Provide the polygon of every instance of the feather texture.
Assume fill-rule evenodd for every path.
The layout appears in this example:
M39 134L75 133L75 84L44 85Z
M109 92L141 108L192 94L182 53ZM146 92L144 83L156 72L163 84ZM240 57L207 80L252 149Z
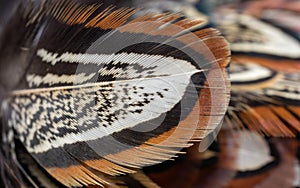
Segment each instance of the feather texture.
M232 10L228 10L220 10L215 14L214 21L222 32L226 37L231 44L231 49L237 52L252 53L265 54L282 57L292 58L296 59L300 57L300 46L298 40L288 34L273 26L267 23L257 19L249 15L245 14L239 14ZM241 31L244 35L240 35ZM283 45L286 48L282 48Z
M12 129L16 137L38 163L53 177L65 186L86 186L90 185L109 186L125 185L124 180L113 178L117 176L136 173L140 168L169 160L179 154L181 149L192 145L190 141L200 141L220 124L226 111L229 100L229 82L225 68L228 64L230 52L226 40L215 30L209 28L192 32L191 30L200 27L206 20L185 19L178 15L169 13L159 14L137 14L139 9L118 7L98 3L92 4L81 4L68 1L41 1L32 3L28 6L22 3L19 9L22 19L19 24L21 35L16 42L6 32L9 53L1 53L1 67L8 63L4 60L9 59L11 68L1 69L1 79L6 80L17 71L21 72L14 81L3 87L5 99L2 99L2 115L7 134L6 141L14 150ZM139 179L148 180L140 175L135 175ZM19 70L13 67L22 66Z
M230 69L232 77L232 97L231 104L232 108L228 112L227 121L228 125L241 128L246 125L249 128L269 136L283 136L294 137L298 134L300 129L299 118L299 76L298 61L271 60L262 58L254 58L250 56L237 56L232 58L235 59ZM251 77L247 76L247 72L251 72Z
M173 165L169 164L149 170L149 174L152 179L164 187L295 187L299 187L299 119L299 52L296 52L299 47L299 34L295 18L299 17L299 12L286 11L298 9L294 6L287 6L298 3L295 1L249 1L235 3L216 9L215 16L212 20L230 42L233 55L229 70L232 88L230 105L222 129L214 143L205 153L199 153L198 144L188 149L187 155L179 159ZM263 7L255 7L250 11L256 12L260 11L260 18L268 19L267 14L269 14L271 23L245 13L244 8L248 11L248 5L259 4ZM291 138L273 138L275 137L293 137ZM273 11L281 15L271 14Z

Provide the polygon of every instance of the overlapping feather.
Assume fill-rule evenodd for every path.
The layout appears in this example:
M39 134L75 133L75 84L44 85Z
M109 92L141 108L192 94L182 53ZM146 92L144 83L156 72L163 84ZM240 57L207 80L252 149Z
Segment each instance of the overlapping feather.
M230 75L232 83L231 101L224 125L214 144L205 153L199 153L198 145L188 150L188 156L177 160L175 164L150 170L149 176L164 187L198 187L299 187L299 130L300 126L299 109L299 32L297 33L297 22L293 18L299 16L299 12L291 11L298 9L294 6L288 6L297 3L296 1L254 1L252 2L230 4L224 8L216 10L216 16L212 19L217 25L230 42L233 53L230 69ZM260 12L261 18L268 19L265 13L273 11L283 13L283 17L272 14L271 23L240 12L242 8L247 13ZM253 4L261 4L260 8L247 9ZM181 173L183 169L188 169L188 173ZM294 48L287 53L283 52L290 48ZM272 138L274 137L293 137L291 138ZM283 18L286 22L280 22Z
M18 139L16 147L24 147L38 164L48 172L52 177L65 186L86 186L90 185L109 186L122 186L127 181L114 178L124 174L136 173L140 168L171 159L179 153L181 149L192 145L190 141L201 140L220 124L228 104L229 84L225 68L228 64L230 53L225 39L219 36L219 32L211 28L191 32L190 30L201 27L206 21L202 19L185 19L178 15L170 13L160 14L150 13L136 16L138 9L109 6L107 2L92 4L85 3L80 4L69 1L50 1L30 2L24 1L19 4L18 13L11 20L18 20L12 26L18 26L19 34L11 36L9 26L3 35L8 37L1 44L2 49L6 50L1 56L1 83L14 75L12 81L3 85L2 111L4 143L4 157L13 159L13 164L18 164L14 151L14 139ZM22 176L16 172L2 174L4 179L8 176ZM136 178L147 184L148 179L137 173ZM14 186L11 181L3 180L5 186ZM13 166L14 171L23 170L20 166ZM2 165L11 164L6 159ZM15 182L20 187L23 182ZM8 170L7 166L2 168Z

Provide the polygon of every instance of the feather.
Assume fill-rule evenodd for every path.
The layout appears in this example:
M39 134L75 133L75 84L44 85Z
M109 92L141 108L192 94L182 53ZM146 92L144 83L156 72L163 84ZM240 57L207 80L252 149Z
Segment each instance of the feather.
M171 13L157 14L150 13L136 16L139 10L132 8L116 7L105 4L81 4L68 1L41 1L28 4L24 2L20 4L19 15L22 19L16 23L20 31L20 36L11 36L8 31L4 32L7 40L0 45L4 50L4 44L9 44L1 54L1 85L3 85L2 112L6 135L4 144L13 144L13 129L15 138L19 140L37 163L59 182L68 187L96 185L101 186L110 186L125 185L125 181L115 178L127 174L133 174L143 167L160 163L174 158L184 148L192 145L191 141L200 141L220 124L226 111L229 100L229 82L225 68L228 64L230 53L227 42L220 36L218 31L209 28L192 32L191 30L206 22L200 19L193 21ZM2 84L16 74L13 80L7 84ZM149 181L141 176L136 177L141 180ZM14 156L14 151L7 155Z
M232 51L237 52L265 54L282 57L292 58L296 59L300 57L300 46L298 40L288 34L273 26L267 23L257 19L249 15L245 14L239 14L231 10L219 10L214 16L213 20L217 27L225 36L231 44ZM243 32L243 35L238 34ZM282 48L283 45L286 48Z
M234 60L230 68L230 72L232 84L232 98L230 108L227 113L227 124L232 127L237 127L241 128L245 126L252 130L271 136L283 136L294 137L300 132L299 112L299 84L298 61L286 60L288 61L278 60L278 61L265 58L261 58L248 56L233 56Z
M226 187L228 181L235 177L236 172L234 168L237 154L237 144L234 140L234 138L230 132L222 130L218 135L218 144L214 143L210 149L203 152L199 152L198 148L199 144L187 149L187 156L177 159L173 165L166 164L162 167L157 169L150 169L147 174L156 182L165 187Z
M240 187L242 183L242 185L248 185L247 187L285 187L289 187L294 186L294 183L297 179L298 175L294 169L295 161L299 161L294 157L296 157L297 145L298 141L290 139L288 140L277 139L273 139L271 142L274 144L280 158L280 160L276 165L272 167L268 170L265 170L259 173L248 176L241 176L231 181L229 185L231 187ZM279 160L277 157L277 161Z
M239 8L244 8L253 2L247 2L230 5L239 10L231 10L227 12L217 9L217 24L231 43L233 54L229 70L232 88L230 105L225 118L221 131L211 147L203 153L199 153L198 144L187 150L187 156L177 159L174 164L165 165L149 170L148 175L157 183L165 187L295 187L299 187L299 119L299 57L287 55L284 51L293 46L296 50L299 43L298 38L291 34L289 30L283 29L266 22L245 14ZM281 1L282 5L276 8L274 12L282 13L281 7L294 2ZM253 1L267 6L273 6L267 1ZM274 43L286 37L291 40L282 41L281 46ZM281 15L273 15L274 19L278 20L282 19ZM300 15L294 12L291 16ZM270 37L277 32L278 36ZM242 49L237 45L246 47ZM283 15L289 15L290 11ZM274 137L286 137L284 138L272 138ZM273 50L266 50L273 47ZM270 11L267 9L262 12ZM289 24L286 22L281 25Z
M165 164L159 168L147 170L147 174L153 180L164 187L198 187L250 187L297 187L298 177L299 174L298 169L299 165L298 161L297 152L299 152L299 141L295 139L279 138L266 138L261 135L251 131L235 131L222 129L218 135L217 141L209 149L203 153L199 153L197 146L188 149L187 156L178 159L172 164Z
M247 3L245 7L245 11L249 14L259 17L266 11L271 10L284 10L292 12L292 11L298 13L300 12L299 6L299 2L297 1L281 0L277 1L279 0L271 1L267 0L265 1L255 1Z
M153 0L148 1L144 0L136 0L138 1L134 1L134 5L138 7L144 7L147 12L152 12L157 14L160 13L168 12L179 13L183 15L184 17L196 19L202 18L208 21L208 17L202 13L197 10L194 3L186 1L181 1L167 0L163 1Z
M266 20L283 29L290 33L294 36L298 38L299 41L300 37L300 31L299 24L297 24L300 16L299 13L289 11L278 9L270 9L272 10L267 10L263 11L262 16L261 14L262 19Z

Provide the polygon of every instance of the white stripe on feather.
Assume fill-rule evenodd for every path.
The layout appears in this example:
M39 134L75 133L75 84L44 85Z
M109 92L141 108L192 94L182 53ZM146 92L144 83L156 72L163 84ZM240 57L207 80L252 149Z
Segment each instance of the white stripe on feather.
M276 90L270 89L266 89L265 91L261 91L260 93L264 93L264 94L272 96L276 96L288 99L295 100L299 100L300 102L300 94L298 93L294 93L283 91Z
M240 131L236 134L239 134L239 147L236 166L237 164L237 170L242 171L250 171L259 169L264 166L273 161L274 160L272 156L270 154L271 152L269 146L262 136L256 133L248 131Z
M86 75L61 76L52 74L48 74L45 76L29 76L27 80L30 87L34 85L37 86L44 84L52 85L56 84L71 83L78 84L82 83L95 75L94 73L98 74L99 77L104 76L110 76L115 79L120 79L124 80L130 79L152 77L158 77L168 75L175 75L188 74L191 72L195 72L195 67L189 62L171 57L160 55L154 55L131 53L124 52L119 54L84 54L80 53L76 54L67 52L60 55L57 53L50 52L44 49L38 49L37 54L42 60L44 62L54 65L59 62L66 63L79 63L78 69L82 72L85 72L84 64L93 64L98 66L98 70L86 70ZM123 64L125 68L120 68ZM135 67L137 64L140 68ZM107 65L111 65L108 68ZM151 74L147 71L151 71Z
M233 82L248 82L260 80L271 76L272 75L272 71L269 69L256 64L250 63L245 63L247 64L243 64L247 70L235 73L233 71L230 75L230 80ZM236 64L231 64L233 70L235 65Z
M96 75L96 73L92 73L87 75L84 73L76 74L72 75L68 75L62 74L64 75L58 75L50 73L49 73L44 76L41 76L33 74L27 75L26 78L27 81L30 88L31 87L35 86L37 87L41 85L42 84L47 84L50 86L61 83L79 84L83 83L89 80L94 76Z
M59 54L50 52L44 49L40 49L37 51L37 55L42 58L42 61L49 63L54 66L57 62L71 63L92 64L100 65L98 66L109 64L107 63L113 62L113 64L122 63L137 64L141 65L146 68L150 67L154 67L156 66L161 68L153 70L156 71L151 76L159 75L169 73L176 74L183 71L188 72L194 70L194 66L193 66L188 62L184 60L174 58L169 56L157 55L153 55L132 53L128 53L124 52L119 54L86 54L78 53L78 54L66 52L59 56ZM164 69L162 72L161 66L168 67L168 71ZM186 70L187 68L190 70Z

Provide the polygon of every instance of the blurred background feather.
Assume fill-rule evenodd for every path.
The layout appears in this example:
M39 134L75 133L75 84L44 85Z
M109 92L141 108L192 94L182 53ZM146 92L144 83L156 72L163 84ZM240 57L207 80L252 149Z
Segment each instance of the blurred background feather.
M300 1L288 0L280 0L270 1L266 0L246 1L198 1L181 3L183 8L185 3L197 8L208 15L210 19L209 25L215 25L230 43L232 52L232 60L229 69L232 86L230 106L221 131L213 144L207 152L199 153L197 145L187 150L187 154L173 164L165 164L163 171L159 168L151 169L149 174L155 182L161 183L162 187L277 187L300 187L299 163L300 143L299 139L300 125L300 48L299 38L300 14L299 8Z

